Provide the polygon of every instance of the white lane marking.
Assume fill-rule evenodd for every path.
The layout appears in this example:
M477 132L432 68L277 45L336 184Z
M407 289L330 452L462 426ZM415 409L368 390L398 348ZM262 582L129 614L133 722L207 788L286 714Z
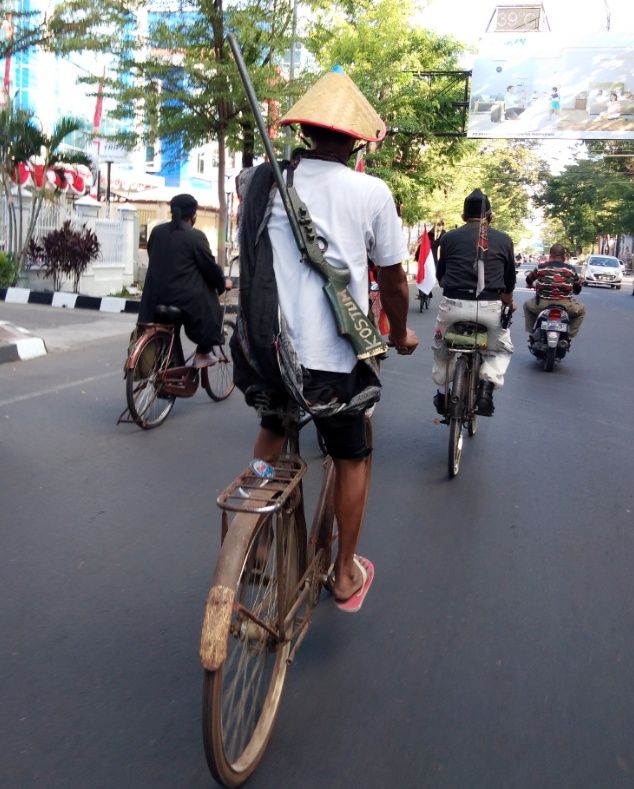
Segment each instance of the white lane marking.
M70 382L27 394L4 400L0 400L0 407L13 404L24 401L47 395L103 379L115 375L119 375L120 371L114 371Z

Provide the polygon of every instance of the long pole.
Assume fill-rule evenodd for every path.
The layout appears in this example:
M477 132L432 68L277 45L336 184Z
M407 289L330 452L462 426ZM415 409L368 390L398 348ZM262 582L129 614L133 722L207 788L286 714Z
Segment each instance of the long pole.
M234 35L230 33L228 39L245 91L246 95L259 131L276 183L280 186L279 193L284 205L294 237L299 249L304 248L304 241L285 187L281 169L275 155L260 109L239 45Z
M294 0L293 5L292 32L289 62L289 82L294 81L295 71L295 54L297 27L297 0ZM291 139L293 133L289 125L286 129L285 133L284 156L285 159L290 159L291 151Z

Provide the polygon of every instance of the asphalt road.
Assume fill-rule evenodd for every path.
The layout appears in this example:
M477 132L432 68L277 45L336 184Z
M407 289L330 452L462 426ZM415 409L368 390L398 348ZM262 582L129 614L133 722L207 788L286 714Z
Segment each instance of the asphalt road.
M384 366L384 394L375 416L374 484L361 549L376 562L376 581L360 614L342 615L325 596L289 676L278 722L266 758L249 785L257 789L431 788L436 789L590 789L634 786L634 460L634 357L629 347L634 331L634 300L627 285L623 291L583 290L589 313L571 354L548 375L527 352L521 312L512 326L516 352L492 419L480 419L478 434L466 443L459 477L449 482L446 475L447 428L433 423L430 345L438 296L422 315L412 298L411 324L423 341L413 358L391 356ZM64 323L39 329L60 332L59 350L27 362L0 365L0 450L2 462L0 553L0 785L5 789L159 789L213 787L203 756L200 731L201 673L197 652L203 606L220 540L216 495L248 461L257 422L236 391L225 403L211 403L203 392L177 403L165 425L148 433L115 420L125 405L121 369L133 316L108 317L51 315L49 308L12 305L0 304L0 320ZM318 448L311 428L304 439L305 458L317 468ZM86 335L80 325L108 321L106 336Z

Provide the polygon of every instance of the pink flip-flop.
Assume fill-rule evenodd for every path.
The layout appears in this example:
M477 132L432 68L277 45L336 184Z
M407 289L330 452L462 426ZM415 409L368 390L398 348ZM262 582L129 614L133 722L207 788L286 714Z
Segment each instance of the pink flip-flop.
M374 565L367 558L355 555L354 562L359 569L363 578L363 582L360 588L348 598L344 600L339 600L335 598L335 604L340 610L350 613L356 613L361 609L374 578Z

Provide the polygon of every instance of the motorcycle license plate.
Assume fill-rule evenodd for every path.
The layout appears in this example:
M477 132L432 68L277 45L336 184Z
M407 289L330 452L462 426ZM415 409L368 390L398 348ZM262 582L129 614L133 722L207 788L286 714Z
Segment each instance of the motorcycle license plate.
M563 332L567 331L567 324L557 321L541 321L541 330Z

